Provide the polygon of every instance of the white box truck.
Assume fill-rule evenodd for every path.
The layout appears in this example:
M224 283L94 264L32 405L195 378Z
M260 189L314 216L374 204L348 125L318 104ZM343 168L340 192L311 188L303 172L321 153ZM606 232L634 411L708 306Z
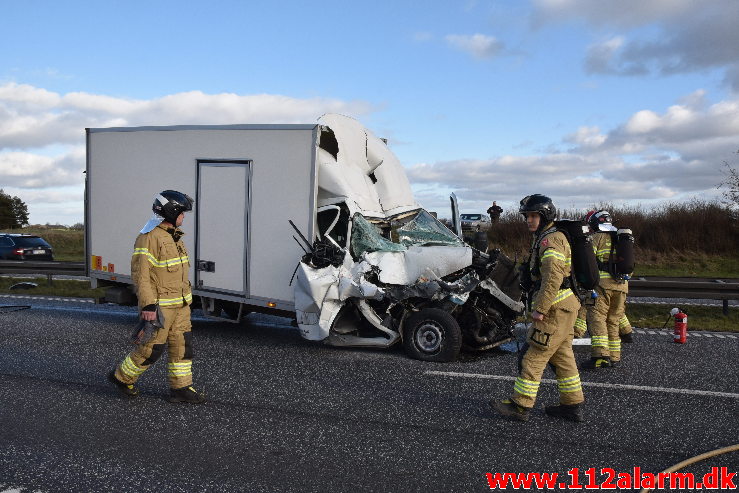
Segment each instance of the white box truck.
M517 272L509 258L497 251L487 253L474 250L417 204L402 166L386 144L356 120L331 113L312 124L139 127L87 129L87 153L85 207L87 272L94 286L109 286L110 300L124 302L131 297L130 260L135 237L150 215L153 198L164 189L178 190L196 198L193 214L186 218L184 240L190 253L190 274L194 295L206 315L238 322L249 312L259 311L294 317L303 338L340 346L388 347L401 340L411 356L426 360L447 361L455 359L462 346L475 350L489 349L509 339L516 314L522 310Z

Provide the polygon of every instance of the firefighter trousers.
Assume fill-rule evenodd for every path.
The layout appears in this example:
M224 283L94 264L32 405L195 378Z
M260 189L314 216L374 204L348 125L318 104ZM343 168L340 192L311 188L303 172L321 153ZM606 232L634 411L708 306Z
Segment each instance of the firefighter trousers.
M533 408L542 376L547 363L551 363L555 368L561 404L569 405L578 404L584 401L580 379L572 347L572 342L574 335L573 326L578 312L552 308L547 314L544 320L534 322L527 335L528 348L522 359L521 371L514 384L514 391L511 399L520 406L527 408Z
M159 359L167 345L168 363L168 380L171 388L178 389L192 385L192 362L193 354L191 341L192 337L189 306L166 308L160 307L164 320L163 327L159 329L130 352L117 367L115 373L116 378L126 384L134 384L146 370Z
M621 291L601 288L597 289L598 296L595 300L594 306L589 309L587 315L587 326L591 333L592 357L610 357L611 361L621 361L621 342L619 334L619 327L625 315L625 305L627 293Z

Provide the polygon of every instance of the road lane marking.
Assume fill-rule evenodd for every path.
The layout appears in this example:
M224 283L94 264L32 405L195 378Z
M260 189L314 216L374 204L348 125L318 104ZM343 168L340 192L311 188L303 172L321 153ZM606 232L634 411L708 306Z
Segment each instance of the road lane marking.
M582 386L628 390L635 390L678 394L697 395L715 397L726 397L735 399L739 399L739 394L735 393L709 391L689 389L670 388L621 384L590 382L581 381ZM514 381L518 377L458 372L447 372L430 370L425 372L426 375L435 376L441 376L467 378L489 379L498 380ZM552 379L541 379L542 383L556 384L558 380Z
M688 337L703 337L714 338L712 337L722 338L739 339L738 335L731 333L727 333L719 334L715 332L695 331L688 331ZM665 336L671 337L674 335L672 330L658 330L638 329L634 329L634 332L638 334Z

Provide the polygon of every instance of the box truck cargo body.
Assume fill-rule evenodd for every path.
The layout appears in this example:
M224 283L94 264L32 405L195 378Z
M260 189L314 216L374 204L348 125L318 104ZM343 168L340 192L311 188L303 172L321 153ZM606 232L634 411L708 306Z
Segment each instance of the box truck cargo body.
M281 310L293 311L293 296L289 281L302 252L292 239L293 233L288 218L310 237L315 227L316 183L315 148L317 125L264 126L246 126L220 127L173 127L88 130L86 205L86 242L90 278L130 283L130 265L133 242L143 225L151 215L151 205L155 196L164 189L179 190L195 198L194 213L188 214L183 226L185 243L190 253L190 278L196 295L212 295L221 299L246 301L266 307L268 303Z
M335 345L387 347L401 340L414 357L439 361L454 359L463 343L475 349L487 349L507 339L516 313L521 307L511 264L497 251L492 256L469 247L416 203L404 169L385 143L353 118L328 114L313 124L143 127L87 129L87 154L85 208L87 269L94 286L112 286L111 298L122 302L132 286L130 263L135 238L152 214L151 207L155 196L167 188L186 193L196 199L192 213L185 216L183 240L189 250L192 290L207 315L238 321L250 311L265 311L295 317L302 337Z

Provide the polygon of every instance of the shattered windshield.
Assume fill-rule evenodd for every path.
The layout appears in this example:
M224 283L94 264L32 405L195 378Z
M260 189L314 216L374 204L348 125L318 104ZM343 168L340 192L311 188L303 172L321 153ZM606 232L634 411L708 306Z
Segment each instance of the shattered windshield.
M357 257L366 252L385 251L405 251L407 248L403 245L395 243L383 237L377 227L368 221L361 215L361 214L355 213L352 219L351 249Z
M396 243L382 235L380 226L370 222L357 212L353 217L353 222L351 242L351 249L357 257L366 252L385 251L405 251L410 246L414 245L421 246L426 245L463 246L463 242L446 227L425 210L420 210L417 214L406 217L401 220L392 222L393 238L398 238Z
M398 238L400 243L407 246L414 245L433 245L462 246L462 241L428 212L422 209L413 219L397 229Z

